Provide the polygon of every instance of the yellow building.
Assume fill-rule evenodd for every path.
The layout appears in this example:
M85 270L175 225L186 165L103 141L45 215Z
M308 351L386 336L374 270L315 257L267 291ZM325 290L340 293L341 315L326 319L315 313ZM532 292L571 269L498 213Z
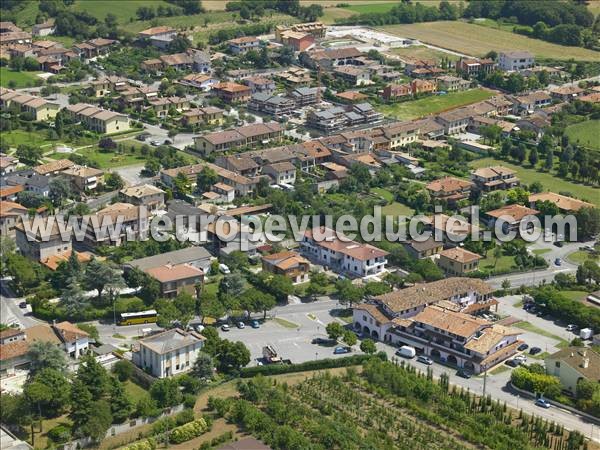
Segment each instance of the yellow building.
M464 275L478 270L479 266L479 262L482 258L481 255L471 252L460 247L445 249L439 254L438 265L447 273L451 275Z
M560 350L545 359L546 370L548 374L558 377L563 387L574 394L579 380L584 379L596 382L600 382L600 354L588 348L569 347Z

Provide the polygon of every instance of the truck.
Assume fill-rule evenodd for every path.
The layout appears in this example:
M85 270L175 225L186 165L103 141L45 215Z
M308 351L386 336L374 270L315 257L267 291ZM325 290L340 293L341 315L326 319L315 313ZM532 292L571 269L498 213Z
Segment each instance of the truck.
M402 346L396 351L396 355L401 356L405 358L411 359L415 357L416 355L416 351L413 347L405 345L406 346Z
M591 339L593 334L593 333L592 329L589 328L585 328L580 330L580 338L585 340L587 339Z
M262 353L265 364L272 364L281 363L282 361L281 356L280 358L274 348L270 345L263 346Z

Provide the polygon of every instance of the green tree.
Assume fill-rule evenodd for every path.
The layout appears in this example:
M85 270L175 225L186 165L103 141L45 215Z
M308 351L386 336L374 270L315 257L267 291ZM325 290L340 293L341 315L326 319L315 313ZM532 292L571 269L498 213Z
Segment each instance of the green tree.
M348 330L344 330L343 339L344 343L345 343L350 346L356 345L357 341L357 337L352 331Z
M250 361L250 353L247 347L240 341L234 342L236 343L226 340L221 340L218 346L218 368L221 372L228 373L235 371L239 371L240 368L246 366Z
M349 279L343 279L336 282L336 286L339 298L341 303L346 305L348 308L352 308L352 305L360 301L363 296L363 290L359 287L353 284Z
M20 144L17 148L15 155L21 163L32 166L38 164L43 155L43 152L41 148L33 145Z
M344 329L342 325L338 322L330 322L326 327L326 331L330 339L338 340L344 333Z
M35 341L30 344L27 356L30 362L29 369L29 377L32 378L40 371L44 369L51 369L59 372L65 374L67 369L67 362L65 353L57 346L53 343L48 341Z
M113 172L105 174L104 179L104 183L107 188L111 190L121 190L125 184L121 176L116 172Z
M179 389L179 386L176 380L171 378L163 378L155 381L150 388L150 395L156 402L157 406L163 408L178 405L182 400L182 395Z
M287 301L288 296L294 293L294 287L291 279L283 275L276 274L271 277L267 284L269 290L275 297L279 302L283 302ZM268 309L270 309L276 305L272 304Z
M76 378L72 381L71 390L71 405L69 417L73 424L74 437L83 437L87 434L85 428L94 413L93 408L93 399L92 395L83 382Z
M211 187L218 182L218 176L216 172L211 168L206 166L198 173L196 182L197 188L197 192L200 193L210 191Z
M213 358L208 354L203 352L199 352L192 369L192 374L199 379L212 380L214 373L214 368L215 366Z
M68 180L64 177L59 176L51 179L49 183L49 197L54 205L61 207L64 203L72 194L71 186Z
M111 376L110 381L110 406L113 419L116 423L122 423L133 413L133 406L122 384L115 378Z
M80 358L79 365L76 376L77 380L81 381L87 388L94 398L101 398L104 394L108 392L109 384L109 376L104 367L98 362L96 360L93 355L85 355Z
M85 296L83 291L80 286L80 284L76 278L71 278L62 293L60 299L60 306L64 308L68 316L75 319L79 319L83 317L83 314L90 304L89 298Z
M529 158L528 159L530 164L531 164L534 168L539 160L537 149L535 147L530 151L529 156Z
M35 373L37 374L25 384L23 392L26 397L32 404L32 409L40 411L43 416L48 417L54 417L61 414L69 403L70 393L70 385L62 372L52 368L45 368Z
M360 349L365 353L370 354L374 354L376 351L376 347L374 341L371 339L367 338L362 341L360 345Z
M124 286L125 283L121 276L120 271L109 264L96 259L93 259L87 264L84 276L84 283L88 288L97 290L98 294L98 299L102 302L102 294L106 288L119 287Z

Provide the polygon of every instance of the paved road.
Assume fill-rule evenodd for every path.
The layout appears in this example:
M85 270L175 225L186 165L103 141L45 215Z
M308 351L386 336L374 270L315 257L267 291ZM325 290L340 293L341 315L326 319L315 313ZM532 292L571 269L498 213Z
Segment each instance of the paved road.
M105 193L91 199L86 202L90 209L94 210L100 207L100 206L109 204L114 196L118 195L118 191L110 191L112 192Z
M16 295L8 286L8 279L0 279L0 322L9 325L18 324L20 328L25 328L33 326L41 322L29 314L29 309L23 309L18 306L24 299L16 296Z

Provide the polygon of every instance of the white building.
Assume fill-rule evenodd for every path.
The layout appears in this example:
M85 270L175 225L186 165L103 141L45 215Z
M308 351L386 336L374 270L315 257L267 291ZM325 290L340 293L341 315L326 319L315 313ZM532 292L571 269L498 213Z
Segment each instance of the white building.
M501 70L508 71L515 71L522 70L534 67L535 63L534 55L527 51L514 51L510 52L503 52L499 53L498 65Z
M140 346L138 350L133 352L133 361L138 367L149 370L152 375L159 378L164 378L188 371L192 368L200 350L202 349L205 338L194 332L187 332L177 328L159 333L139 341Z
M348 274L355 277L366 277L380 274L385 271L388 252L373 246L352 241L340 234L329 228L321 227L306 232L300 244L302 253L309 258L335 271Z

